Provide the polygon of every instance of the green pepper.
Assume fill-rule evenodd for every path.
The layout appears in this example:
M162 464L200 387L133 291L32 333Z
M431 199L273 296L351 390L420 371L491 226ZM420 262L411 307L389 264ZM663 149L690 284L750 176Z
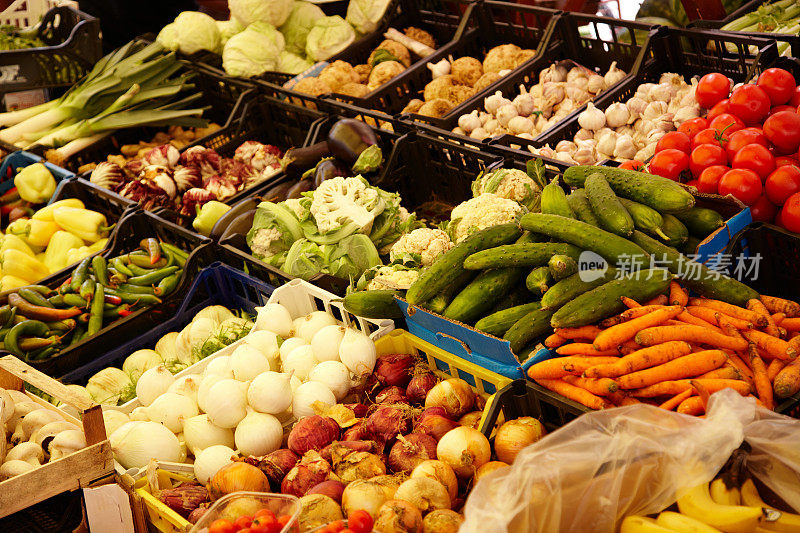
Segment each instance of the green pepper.
M18 340L18 348L23 352L30 352L48 347L58 342L58 336L52 336L50 337L26 337Z
M54 291L51 288L43 285L27 285L26 288L34 291L46 297Z
M70 331L76 327L76 321L73 319L68 319L60 321L48 322L47 321L47 325L50 331L55 331L66 332Z
M70 318L80 314L80 310L74 307L69 309L56 309L49 307L39 306L29 303L16 293L11 293L8 297L9 303L17 308L19 313L28 319L50 321L55 321Z
M0 329L0 342L3 342L4 340L11 328L9 327L5 328Z
M92 299L94 292L96 283L93 279L87 278L81 286L79 292L80 297L88 303Z
M119 272L112 268L109 268L108 271L109 276L110 284L114 286L117 286L126 282L127 280L127 276Z
M56 295L51 297L48 300L53 306L58 307L62 307L66 305L64 301L64 299L63 295L59 294Z
M45 348L44 348L39 351L34 355L29 356L29 360L44 360L50 357L55 354L59 349L55 346L50 346Z
M110 283L108 278L107 267L106 259L101 255L97 255L92 258L92 268L97 282L107 287Z
M182 274L182 270L180 270L171 275L164 279L159 282L158 287L162 291L162 295L166 296L175 290L181 278Z
M161 246L163 250L167 251L167 250L174 254L176 261L179 266L183 267L187 259L189 254L183 250L169 243L161 242Z
M155 265L161 258L161 249L159 245L159 241L154 238L147 238L140 241L140 246L144 251L148 253L150 260L150 265Z
M231 210L231 206L215 200L206 202L198 211L195 218L192 223L192 227L199 233L207 237L209 237L214 226L219 219L226 213Z
M122 284L116 288L117 291L135 294L147 294L157 296L161 296L162 292L158 287L148 286L142 286L126 284Z
M147 256L134 255L129 257L129 267L134 266L149 270L161 268L167 266L167 259L162 257L155 263L151 265L150 260Z
M179 266L172 266L156 270L148 274L133 277L128 279L128 284L144 286L157 283L179 270Z
M92 261L91 256L83 259L73 273L72 278L70 285L72 292L77 292L89 274L89 267Z
M94 297L91 304L90 313L87 329L87 334L91 336L99 332L103 325L104 288L102 284L98 283L95 287Z
M122 274L129 277L134 275L126 265L120 257L115 257L109 261L109 264L116 270Z
M77 294L67 294L63 296L65 304L72 307L76 307L83 308L87 307L88 303L87 299L83 298Z
M137 276L146 275L154 271L153 269L145 268L132 263L127 264L129 270L133 273L133 277Z
M23 287L18 290L17 294L30 303L37 306L53 308L54 307L52 303L38 292L31 290L27 287Z
M5 326L11 319L13 311L11 305L5 305L0 308L0 327Z
M124 317L130 314L130 304L123 304L118 306L113 306L109 309L104 309L103 314L103 318L115 318Z
M18 344L20 336L30 336L39 337L45 335L49 329L46 323L38 320L27 320L12 327L6 336L4 340L5 349L20 358L24 358L24 355Z

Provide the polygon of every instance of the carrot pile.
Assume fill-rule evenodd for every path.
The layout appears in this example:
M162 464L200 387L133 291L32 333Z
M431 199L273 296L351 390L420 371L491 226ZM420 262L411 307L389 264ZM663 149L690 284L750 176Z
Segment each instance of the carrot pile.
M678 282L672 281L668 293L643 304L626 297L621 298L628 309L595 325L558 329L545 340L545 345L562 356L531 365L527 375L538 384L593 409L598 409L644 402L685 414L704 415L710 394L729 387L744 396L754 396L758 403L770 409L775 409L776 399L786 398L800 392L800 304L780 298L766 296L748 301L746 308L711 299L689 297L688 293Z

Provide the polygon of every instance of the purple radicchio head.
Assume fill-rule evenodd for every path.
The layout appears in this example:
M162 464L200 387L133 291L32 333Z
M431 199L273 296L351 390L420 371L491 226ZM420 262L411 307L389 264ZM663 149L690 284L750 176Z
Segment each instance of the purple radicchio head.
M229 178L217 175L212 177L204 186L204 189L209 191L215 196L217 200L222 201L234 195L237 191L237 187Z
M241 190L247 186L247 184L251 182L257 178L258 174L250 165L238 160L230 159L222 159L220 175L230 180L237 189Z
M192 188L197 187L202 188L202 180L199 168L194 166L178 166L173 173L173 178L177 186L179 192L183 192Z
M124 169L123 169L128 180L137 178L141 173L143 169L147 166L145 162L141 159L132 159L126 162Z
M172 168L176 165L180 157L179 151L173 146L169 144L166 144L157 146L147 151L143 157L146 165L157 165Z
M182 153L180 157L180 163L185 166L194 166L200 169L201 175L204 180L213 175L219 173L220 169L220 157L214 149L209 149L202 146L194 146Z
M109 162L100 162L92 171L90 178L91 183L103 188L114 191L121 187L125 181L125 177L122 169L118 164Z
M217 199L213 192L202 188L191 188L184 193L182 197L182 203L180 213L183 216L195 216L197 212L197 208L210 201Z
M128 182L121 190L119 195L137 202L145 209L152 209L156 207L170 207L172 204L168 194L152 180L146 180L139 179Z
M272 145L267 145L254 141L246 141L235 150L234 159L250 165L255 171L260 172L267 168L280 168L281 150Z

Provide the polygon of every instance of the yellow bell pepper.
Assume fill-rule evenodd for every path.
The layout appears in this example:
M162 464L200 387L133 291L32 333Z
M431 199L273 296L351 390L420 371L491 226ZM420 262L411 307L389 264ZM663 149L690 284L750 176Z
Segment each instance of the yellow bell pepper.
M28 219L20 219L11 223L7 228L7 233L17 235L31 247L37 247L46 248L53 234L60 229L56 222Z
M59 207L69 207L82 209L85 208L85 204L79 199L66 199L57 201L38 210L31 216L32 219L46 221L53 221L53 211Z
M30 282L12 275L3 275L0 279L0 291L7 291L30 285Z
M82 246L82 247L69 250L66 257L66 261L68 265L76 263L89 256L94 253L86 246Z
M23 200L36 204L46 203L52 196L56 189L57 184L53 176L44 164L40 163L35 163L22 169L14 178L14 184Z
M105 237L92 244L88 247L92 253L93 253L104 250L108 242L108 238Z
M35 254L28 244L16 235L10 233L1 237L0 238L0 253L8 249L16 249L25 253L28 255L33 257Z
M53 212L53 218L55 223L63 229L90 243L94 243L107 235L109 229L106 218L103 214L90 210L68 207L58 207Z
M17 250L13 249L8 249L0 254L0 263L4 275L11 275L25 280L29 282L35 282L49 275L51 273L46 266L35 258Z
M59 230L53 236L50 241L44 254L43 264L53 273L68 266L67 259L68 252L72 249L79 248L85 245L83 240L67 231Z

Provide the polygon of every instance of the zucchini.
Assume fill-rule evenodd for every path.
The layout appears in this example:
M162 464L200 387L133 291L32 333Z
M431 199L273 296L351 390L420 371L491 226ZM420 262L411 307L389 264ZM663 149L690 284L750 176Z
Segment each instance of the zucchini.
M442 314L452 300L455 294L459 292L476 277L477 272L464 270L460 276L446 287L438 294L420 306L438 314Z
M524 270L519 268L500 268L483 271L460 292L452 300L443 313L444 317L461 322L472 324L481 317L508 294L517 284L524 274Z
M386 290L366 290L349 293L345 296L343 300L344 307L348 312L361 317L379 319L377 318L399 319L403 318L403 314L396 302L394 296L402 296L402 291Z
M635 228L640 230L648 234L658 236L664 239L668 239L661 229L663 222L663 217L659 212L646 205L624 198L619 198L619 200L629 213L633 220Z
M575 214L567 201L565 192L559 183L558 176L553 181L543 188L541 195L541 213L558 215L575 219Z
M620 312L627 307L622 303L621 297L626 296L640 302L649 300L657 295L666 291L672 276L666 269L647 269L638 271L619 279L615 279L580 295L564 305L553 314L550 325L557 328L577 327L594 323Z
M675 214L676 218L682 222L687 228L691 234L701 238L701 239L706 237L724 225L724 220L721 214L712 209L695 207L689 210Z
M553 309L557 309L582 294L590 290L600 286L615 278L617 274L617 270L612 267L604 271L599 270L591 271L586 271L574 274L560 281L554 285L543 295L541 303L544 308ZM591 279L595 274L597 278L590 281L584 281L584 279Z
M407 291L406 298L411 305L418 305L432 298L459 277L464 271L463 265L464 259L478 251L509 243L520 237L522 232L516 223L508 223L487 228L473 234L438 258L431 266L424 270Z
M581 250L573 245L562 243L524 243L499 246L474 253L464 260L463 267L469 270L482 270L490 268L511 267L528 267L545 265L554 254L568 255L577 261Z
M618 235L627 237L632 234L634 227L634 222L631 216L615 194L601 173L593 173L586 178L584 186L592 210L599 220L602 228Z
M614 265L619 261L623 261L630 265L631 257L640 256L646 259L647 254L643 249L629 240L583 222L553 215L534 213L529 213L522 216L520 222L523 228L537 233L541 233L571 244L581 249L595 252Z
M534 268L526 278L526 286L529 291L535 294L543 295L549 288L553 281L553 277L548 266L541 266L543 267Z
M586 179L591 173L601 173L618 196L624 197L646 205L662 213L684 211L694 206L694 197L679 184L668 179L658 176L636 171L611 167L584 166L576 165L567 168L563 174L565 182L572 187L583 187Z
M488 334L501 337L519 320L532 311L540 309L540 302L533 302L511 307L491 314L481 319L475 324L475 328Z
M551 330L550 322L554 312L553 310L537 309L530 312L521 318L512 326L506 332L502 338L510 342L510 347L513 353L520 354L525 347L533 340L546 334Z
M596 215L592 211L589 201L586 195L585 189L581 188L575 190L567 197L567 201L575 214L577 219L596 227L600 227L600 222Z
M686 242L680 249L681 253L688 255L697 255L697 250L700 245L702 241L698 238L690 234Z
M578 266L574 259L568 256L557 254L552 257L548 263L549 270L554 280L559 281L578 272Z
M660 230L665 234L667 238L665 241L670 247L677 248L683 246L687 240L689 235L688 230L682 222L674 216L670 214L663 214L663 223Z
M653 255L673 273L680 278L686 287L703 296L724 301L745 308L748 300L760 298L758 292L736 280L709 269L703 264L692 261L681 253L640 232L636 231L632 237L633 241Z

